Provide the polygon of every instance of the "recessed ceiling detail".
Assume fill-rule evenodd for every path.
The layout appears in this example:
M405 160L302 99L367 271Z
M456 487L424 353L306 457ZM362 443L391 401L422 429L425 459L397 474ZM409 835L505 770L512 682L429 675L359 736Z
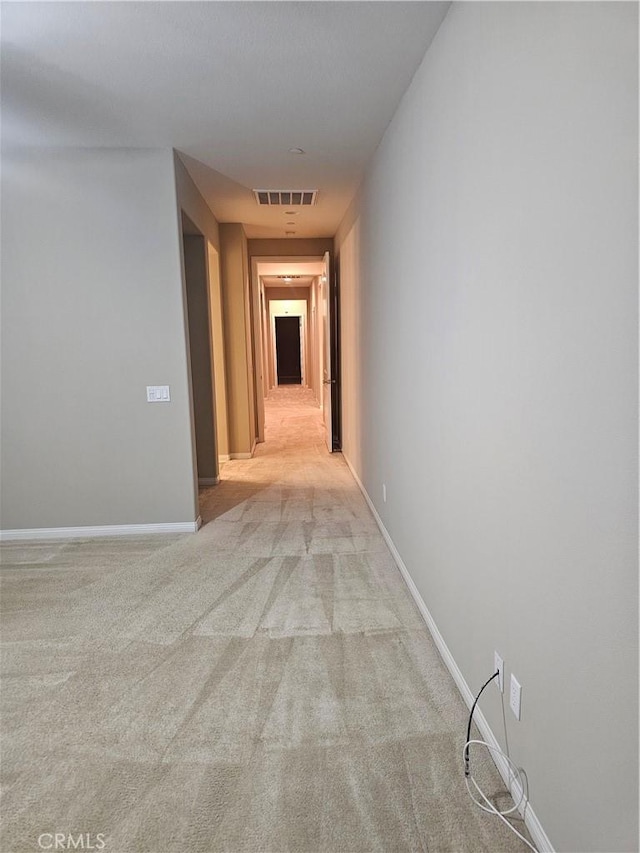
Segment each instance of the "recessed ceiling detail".
M254 195L259 206L276 206L283 205L287 206L294 205L311 206L316 204L317 190L277 190L253 189Z

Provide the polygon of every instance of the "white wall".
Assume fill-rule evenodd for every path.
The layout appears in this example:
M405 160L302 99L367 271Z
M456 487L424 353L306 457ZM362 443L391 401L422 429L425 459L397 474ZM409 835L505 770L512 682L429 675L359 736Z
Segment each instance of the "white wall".
M218 252L220 247L219 225L214 216L183 163L178 153L174 151L175 182L178 206L197 227Z
M343 375L344 398L345 451L365 485L468 684L476 690L491 673L496 648L523 685L521 722L506 712L511 756L527 770L533 807L558 851L637 850L638 839L637 287L638 281L638 102L637 5L629 3L454 3L374 157L358 198L336 238L341 260ZM504 735L498 693L492 689L481 704L497 737ZM382 482L387 484L388 503L381 502Z
M196 519L179 238L172 151L67 149L2 152L2 529L14 529L186 522ZM147 404L146 384L168 384L171 388L170 404Z

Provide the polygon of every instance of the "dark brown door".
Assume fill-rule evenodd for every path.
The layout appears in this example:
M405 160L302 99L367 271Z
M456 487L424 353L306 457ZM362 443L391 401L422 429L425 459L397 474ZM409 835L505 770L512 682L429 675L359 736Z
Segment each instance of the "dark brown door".
M277 367L278 384L301 384L302 377L301 372L300 325L300 316L275 317L276 339Z

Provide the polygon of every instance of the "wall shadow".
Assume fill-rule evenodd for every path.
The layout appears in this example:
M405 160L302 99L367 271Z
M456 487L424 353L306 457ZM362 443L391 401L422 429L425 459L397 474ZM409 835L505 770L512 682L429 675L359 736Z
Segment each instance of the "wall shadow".
M222 480L217 486L199 487L199 510L203 526L216 519L268 488L272 483L262 482ZM278 495L277 500L281 501Z

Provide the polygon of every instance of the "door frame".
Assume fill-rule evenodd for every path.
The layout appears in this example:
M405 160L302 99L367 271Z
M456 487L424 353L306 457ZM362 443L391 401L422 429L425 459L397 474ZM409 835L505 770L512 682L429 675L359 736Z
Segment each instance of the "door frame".
M269 318L268 335L270 340L267 345L267 350L270 344L271 351L270 355L273 366L273 375L274 383L271 387L273 388L278 387L277 366L277 352L275 328L275 317L280 316L296 316L300 318L300 340L301 348L306 346L306 341L308 317L308 307L305 300L297 299L277 299L268 301L269 311ZM281 313L271 307L280 302L288 302L298 307L291 313ZM307 387L305 381L306 353L302 349L301 354L302 387Z
M339 294L337 265L335 259L330 252L326 252L323 258L325 268L320 287L323 324L323 349L322 353L323 375L323 416L327 448L331 452L341 451L341 413L340 334ZM328 412L324 411L324 399L327 403Z
M306 374L305 337L306 315L302 314L282 314L274 312L271 316L272 321L271 326L271 331L273 355L275 370L275 387L279 387L277 364L277 348L276 319L280 317L297 317L299 322L300 359L301 373L301 388L307 388L305 378Z
M219 484L219 474L217 408L212 316L212 276L210 268L209 240L181 209L180 228L181 273L183 285L183 302L186 324L187 361L193 469L196 506L199 512L199 487ZM198 258L202 277L194 278L189 274L190 262L187 257L191 253ZM199 442L199 434L210 447L205 459L211 466L205 471L201 470L202 456L202 446ZM196 350L193 337L198 321L198 339L201 346ZM197 372L199 379L197 386L193 374Z
M261 298L261 284L258 272L258 265L262 263L314 263L322 260L322 255L318 254L308 255L250 255L250 272L251 300L254 307L251 332L255 340L254 379L254 389L258 426L257 442L264 442L264 390L269 382L265 378L265 371L269 367L264 364L267 342L265 338L266 330L263 315L266 310L266 300ZM268 315L265 322L269 322Z

